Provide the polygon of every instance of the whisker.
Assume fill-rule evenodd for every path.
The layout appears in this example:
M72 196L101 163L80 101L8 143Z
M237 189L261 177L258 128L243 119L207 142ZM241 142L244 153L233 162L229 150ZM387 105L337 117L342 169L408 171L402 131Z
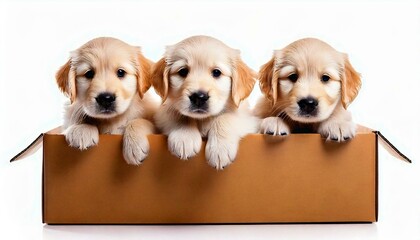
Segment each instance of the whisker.
M289 119L289 117L285 111L283 111L277 116L284 120L286 120L288 117Z
M274 108L271 110L271 114L273 115L277 115L277 112L283 112L286 107L290 105L288 101L283 101L285 102L280 102L280 104L276 104Z
M79 123L83 121L87 116L87 114L85 112L82 107L80 107L76 109L72 117L73 122L75 122Z

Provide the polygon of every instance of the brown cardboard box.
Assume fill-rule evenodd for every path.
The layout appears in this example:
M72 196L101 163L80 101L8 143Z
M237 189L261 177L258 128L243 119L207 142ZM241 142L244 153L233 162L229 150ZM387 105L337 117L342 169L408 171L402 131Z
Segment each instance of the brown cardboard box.
M376 222L378 214L378 157L377 153L378 137L398 157L410 161L396 149L380 133L360 126L356 138L346 143L327 143L317 134L293 134L279 141L275 137L256 134L245 137L241 142L235 162L223 171L218 171L210 167L206 162L204 154L204 143L200 153L195 158L185 161L176 158L168 152L166 138L161 135L151 135L149 139L151 148L150 154L141 166L131 166L126 164L121 153L122 137L118 135L101 135L99 145L82 152L68 146L63 135L56 129L41 135L26 149L16 156L13 160L21 159L43 143L43 222L49 224L144 224L251 223Z

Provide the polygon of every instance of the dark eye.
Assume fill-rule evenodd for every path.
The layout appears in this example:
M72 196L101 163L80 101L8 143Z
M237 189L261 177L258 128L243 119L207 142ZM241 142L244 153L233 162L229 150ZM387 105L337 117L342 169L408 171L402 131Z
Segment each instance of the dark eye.
M125 76L126 72L122 69L118 69L117 71L117 75L119 78L123 78Z
M182 68L179 70L178 71L179 76L183 77L183 78L187 77L187 76L189 72L188 68Z
M94 70L89 70L84 74L84 78L85 77L88 79L93 79L95 74Z
M219 76L222 74L220 70L218 69L213 69L212 72L212 76L215 78L221 77Z
M299 76L297 75L299 74L294 73L292 74L290 74L287 78L292 82L296 82L297 81Z
M328 82L330 79L331 78L327 75L322 75L321 80L323 82Z

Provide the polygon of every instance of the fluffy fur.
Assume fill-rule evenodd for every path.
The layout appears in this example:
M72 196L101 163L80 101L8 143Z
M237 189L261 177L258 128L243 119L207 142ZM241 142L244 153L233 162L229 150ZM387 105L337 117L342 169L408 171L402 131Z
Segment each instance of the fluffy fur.
M147 91L151 85L151 62L142 55L139 47L131 46L117 39L104 37L91 40L71 53L70 59L61 67L56 76L58 86L71 100L65 110L64 132L66 140L70 146L83 150L98 144L99 134L124 134L123 141L123 153L126 161L130 164L139 165L147 155L149 150L149 146L146 135L154 132L152 121L159 103L153 102Z
M247 109L247 104L241 103L252 91L255 81L255 74L240 58L240 52L229 47L220 41L206 36L193 36L167 48L164 57L154 65L152 74L153 86L164 102L158 111L155 118L157 127L168 137L168 148L175 155L182 159L187 159L193 157L200 151L203 137L208 139L205 150L206 157L210 165L218 169L222 169L231 163L235 159L240 139L245 135L257 131L258 126L257 119L251 116ZM201 94L205 100L197 100L194 95Z
M259 100L255 108L255 114L263 119L261 124L260 131L265 134L285 136L292 132L304 131L317 132L328 140L339 141L345 141L354 137L356 128L352 121L351 114L346 109L357 95L361 85L360 77L350 63L346 54L337 51L323 41L311 38L305 38L292 43L281 50L276 50L271 60L261 67L259 74L260 88L265 96Z

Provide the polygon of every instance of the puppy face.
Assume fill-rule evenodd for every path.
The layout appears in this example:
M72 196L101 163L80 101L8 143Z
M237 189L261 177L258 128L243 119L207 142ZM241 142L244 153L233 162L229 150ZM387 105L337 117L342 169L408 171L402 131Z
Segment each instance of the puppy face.
M247 97L250 93L254 84L254 73L239 59L239 51L230 48L221 42L213 38L204 36L196 36L184 40L177 44L167 47L165 55L155 66L153 72L153 83L156 90L163 100L169 99L177 111L183 115L194 118L204 118L216 115L223 111L231 102L237 106L241 100Z
M56 76L57 82L61 90L69 96L72 102L77 102L81 104L86 115L94 118L107 119L117 116L125 112L137 92L141 95L150 87L150 62L141 55L140 49L129 45L119 40L111 38L99 38L90 41L78 49L72 52L70 59L58 72Z
M277 111L280 114L285 114L295 121L311 123L323 121L329 117L340 102L346 108L356 96L361 84L359 75L350 64L346 55L335 50L327 44L317 39L303 39L295 42L283 49L275 52L272 60L263 66L260 72L260 86L265 95L273 102L273 111Z

